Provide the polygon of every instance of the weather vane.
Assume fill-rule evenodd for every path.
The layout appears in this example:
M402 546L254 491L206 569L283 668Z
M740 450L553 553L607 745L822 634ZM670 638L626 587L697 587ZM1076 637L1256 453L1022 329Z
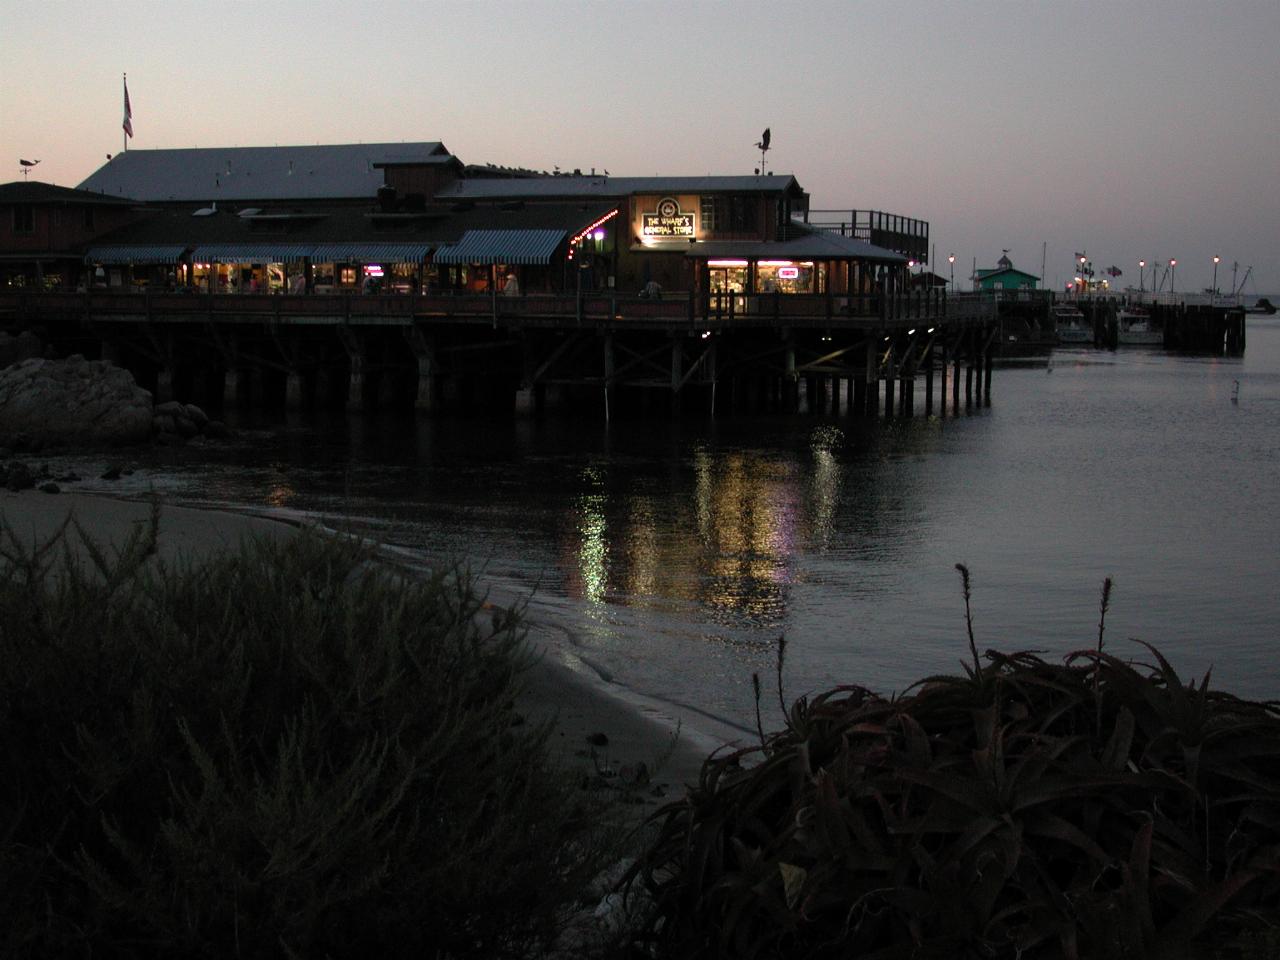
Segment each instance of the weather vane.
M25 180L28 176L32 167L38 164L40 161L39 159L32 161L20 158L19 161L21 168L21 172Z
M771 133L769 128L765 128L759 141L754 145L761 151L761 160L757 173L764 174L765 170L765 155L770 148Z

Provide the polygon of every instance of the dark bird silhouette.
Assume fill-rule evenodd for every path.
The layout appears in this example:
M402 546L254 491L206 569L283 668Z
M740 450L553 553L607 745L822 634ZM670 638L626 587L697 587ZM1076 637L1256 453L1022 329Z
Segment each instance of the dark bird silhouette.
M763 152L768 151L770 148L771 133L770 128L766 128L763 133L760 141L754 145Z
M32 161L20 158L19 162L21 166L26 167L32 167L36 165L41 162L39 159Z

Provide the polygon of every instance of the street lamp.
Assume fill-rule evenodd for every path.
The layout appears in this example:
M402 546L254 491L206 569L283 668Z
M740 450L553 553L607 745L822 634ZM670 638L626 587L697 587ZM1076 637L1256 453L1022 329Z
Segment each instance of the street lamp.
M1218 293L1216 278L1218 266L1221 257L1215 255L1213 258L1214 270L1213 275L1212 296L1216 297Z
M1176 268L1177 260L1174 258L1170 258L1169 263L1171 273L1170 278L1170 292L1172 295L1175 291L1176 285Z
M1145 259L1139 259L1140 273L1140 293L1146 292L1143 284L1143 280L1146 263Z
M1087 288L1087 273L1085 267L1087 257L1083 254L1078 256L1080 277L1077 278L1078 291L1078 295L1084 292Z
M954 291L954 272L955 254L948 255L948 260L950 267L950 284L953 291Z

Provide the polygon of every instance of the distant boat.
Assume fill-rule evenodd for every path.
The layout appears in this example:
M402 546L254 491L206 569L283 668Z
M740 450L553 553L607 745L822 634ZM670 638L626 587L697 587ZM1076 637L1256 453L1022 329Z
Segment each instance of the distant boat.
M1259 297L1252 307L1247 308L1246 312L1259 314L1274 315L1277 311L1277 307L1271 303L1269 299L1265 297Z
M1093 333L1087 324L1083 314L1078 307L1073 304L1057 304L1052 307L1052 314L1056 336L1060 343L1093 343Z
M1138 307L1129 306L1121 309L1117 315L1117 345L1126 345L1164 346L1164 334L1162 330L1153 329L1148 311Z

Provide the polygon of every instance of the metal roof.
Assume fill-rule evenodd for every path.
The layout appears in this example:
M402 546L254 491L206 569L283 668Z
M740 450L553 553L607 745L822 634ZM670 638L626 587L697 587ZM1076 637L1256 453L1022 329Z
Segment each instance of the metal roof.
M192 251L191 260L197 263L213 262L220 263L282 263L297 262L312 256L314 244L268 243L234 243L232 244L214 244L198 246Z
M734 258L743 259L830 260L844 259L903 264L908 263L908 258L894 251L845 236L833 233L819 231L793 239L773 242L743 241L713 241L690 244L684 252L688 257L702 259Z
M567 231L553 229L517 230L467 230L457 243L441 248L433 259L436 264L470 264L543 265L548 264L557 247L567 235Z
M86 263L122 264L175 264L187 249L185 245L177 245L124 245L98 246L89 248L85 256Z
M649 177L561 176L518 178L479 178L456 181L436 196L441 200L464 199L520 199L595 197L606 198L624 197L639 193L684 194L764 192L774 193L800 189L792 175L758 176Z
M28 182L24 180L0 184L0 203L56 203L69 202L95 204L129 205L130 200L117 197L105 197L99 194L37 181Z
M351 243L329 243L316 245L310 256L314 262L346 262L350 261L373 262L415 263L423 261L432 249L432 244L424 243L349 242Z
M148 201L277 200L374 197L385 179L381 165L452 162L452 158L440 141L413 143L386 143L301 146L162 149L134 149L117 154L80 184L78 189L104 195Z

